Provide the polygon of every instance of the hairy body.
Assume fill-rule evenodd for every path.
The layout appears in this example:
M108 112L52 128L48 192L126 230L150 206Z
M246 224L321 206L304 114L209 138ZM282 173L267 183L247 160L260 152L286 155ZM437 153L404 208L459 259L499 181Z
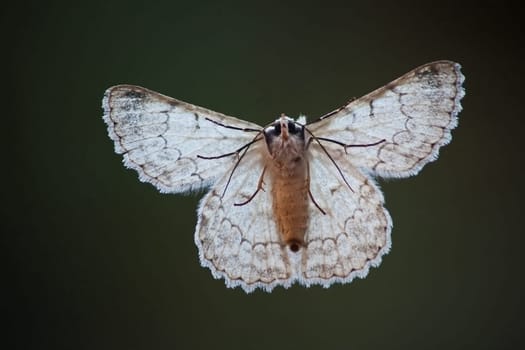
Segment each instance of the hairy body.
M309 185L308 168L308 162L305 156L305 148L306 150L304 127L284 115L264 132L270 159L267 165L272 184L271 191L273 211L279 233L283 243L289 246L292 251L297 252L304 244L305 233L308 226Z

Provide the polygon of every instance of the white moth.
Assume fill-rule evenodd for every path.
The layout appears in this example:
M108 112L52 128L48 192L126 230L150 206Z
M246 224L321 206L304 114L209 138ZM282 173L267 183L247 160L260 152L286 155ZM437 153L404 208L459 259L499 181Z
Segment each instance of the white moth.
M448 61L438 61L423 65L367 95L352 101L310 123L303 117L294 120L284 115L265 127L180 101L137 86L121 85L108 88L103 99L104 118L117 153L123 154L125 166L137 170L141 181L150 182L164 193L186 193L209 187L209 191L200 202L195 237L201 264L209 268L215 278L223 278L228 287L241 287L248 293L260 287L267 292L280 285L286 288L296 282L306 286L317 284L328 287L334 283L348 283L356 277L365 277L370 267L380 265L382 256L390 250L392 221L384 205L384 198L372 177L399 178L416 175L425 164L436 159L440 148L451 140L451 130L457 126L457 116L461 109L460 101L464 94L460 64Z

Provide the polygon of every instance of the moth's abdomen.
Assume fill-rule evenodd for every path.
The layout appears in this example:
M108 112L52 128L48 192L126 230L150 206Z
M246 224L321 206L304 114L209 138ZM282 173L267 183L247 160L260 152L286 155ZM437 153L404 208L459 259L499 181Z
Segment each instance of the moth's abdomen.
M297 252L304 244L304 238L308 223L308 181L306 176L306 172L301 171L290 174L274 173L272 190L273 208L274 215L279 232L283 243L289 246L292 251Z

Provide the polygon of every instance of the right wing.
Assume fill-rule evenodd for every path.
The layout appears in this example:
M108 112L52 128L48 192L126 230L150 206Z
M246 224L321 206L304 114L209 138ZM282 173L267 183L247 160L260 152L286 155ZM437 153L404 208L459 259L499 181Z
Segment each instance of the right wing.
M153 183L161 192L169 192L173 193L193 191L210 185L223 175L238 158L234 155L212 159L203 159L198 156L215 157L235 152L253 140L261 129L258 125L183 102L141 87L130 85L117 85L106 90L103 100L104 120L108 126L108 134L115 144L116 153L123 154L125 166L138 171L141 181Z
M334 157L348 157L354 166L361 168L374 175L385 177L407 177L417 174L429 162L437 158L440 147L449 143L451 139L451 130L457 126L457 116L461 109L460 101L464 95L463 83L464 79L459 64L449 61L436 61L417 68L386 85L307 125L308 129L317 137L323 139L322 143ZM337 143L327 141L327 138Z
M315 202L310 201L309 222L305 238L306 247L303 253L300 284L308 285L319 284L326 288L335 283L349 283L356 277L364 278L369 273L369 268L378 266L384 254L388 253L391 246L391 233L392 223L389 213L384 207L384 197L369 175L363 173L351 163L350 158L343 154L332 154L333 162L317 143L312 143L309 149L310 189L311 195Z

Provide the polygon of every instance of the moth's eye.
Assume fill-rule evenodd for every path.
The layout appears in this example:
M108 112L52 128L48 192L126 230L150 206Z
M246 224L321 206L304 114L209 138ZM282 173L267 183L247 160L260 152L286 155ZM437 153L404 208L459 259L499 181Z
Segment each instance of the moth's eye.
M302 128L296 125L297 124L291 121L288 121L288 130L290 134L297 134L301 132Z
M273 134L277 136L279 136L281 133L281 127L280 123L276 123L274 126Z

